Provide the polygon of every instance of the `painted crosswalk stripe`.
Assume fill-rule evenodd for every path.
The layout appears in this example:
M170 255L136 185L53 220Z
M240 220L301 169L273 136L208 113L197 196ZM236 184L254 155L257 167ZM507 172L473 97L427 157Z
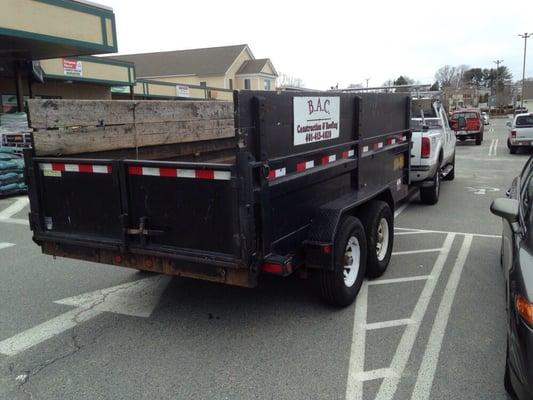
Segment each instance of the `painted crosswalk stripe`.
M3 249L8 248L14 246L15 246L15 244L6 242L0 242L0 250Z

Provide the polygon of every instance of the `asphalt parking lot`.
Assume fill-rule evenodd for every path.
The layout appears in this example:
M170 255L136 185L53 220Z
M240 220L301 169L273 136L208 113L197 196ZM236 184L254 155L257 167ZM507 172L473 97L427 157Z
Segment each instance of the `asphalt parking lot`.
M503 384L506 333L503 283L499 263L501 222L488 212L491 199L502 196L530 154L510 155L506 147L505 120L499 118L486 127L484 144L476 147L472 141L457 144L455 181L443 183L440 201L435 207L421 204L416 197L397 210L394 253L388 272L377 280L364 282L356 304L340 311L321 304L305 280L265 278L258 289L250 290L194 281L142 274L131 270L44 256L33 242L26 222L27 202L25 198L0 199L0 399L379 399L506 399Z

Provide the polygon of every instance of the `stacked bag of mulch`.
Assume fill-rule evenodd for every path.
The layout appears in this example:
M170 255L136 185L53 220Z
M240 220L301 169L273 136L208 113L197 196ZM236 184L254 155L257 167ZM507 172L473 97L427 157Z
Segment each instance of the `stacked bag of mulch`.
M10 113L8 114L0 114L0 197L25 193L27 189L24 179L23 170L24 172L24 161L22 157L22 149L26 147L25 140L20 140L13 142L12 137L25 138L27 134L32 132L28 125L27 116L25 113Z
M9 147L0 147L0 197L9 195L26 193L27 187L24 181L24 177L23 173L24 169L24 161L19 153L16 152L16 149Z

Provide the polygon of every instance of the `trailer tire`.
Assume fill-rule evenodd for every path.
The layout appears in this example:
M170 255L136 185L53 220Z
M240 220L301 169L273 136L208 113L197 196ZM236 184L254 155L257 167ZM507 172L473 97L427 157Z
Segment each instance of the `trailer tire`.
M360 218L366 232L367 246L367 260L366 273L369 278L376 278L382 275L386 270L389 264L392 252L394 233L394 218L390 207L386 202L376 200L363 207L359 213Z
M334 270L318 270L315 275L316 283L320 296L328 303L337 307L345 307L353 303L360 289L365 275L367 250L366 237L363 225L358 219L352 216L345 216L342 220L336 234L334 244Z
M420 196L422 203L429 205L433 205L437 203L439 198L440 190L440 173L438 170L432 180L434 184L429 187L420 187Z

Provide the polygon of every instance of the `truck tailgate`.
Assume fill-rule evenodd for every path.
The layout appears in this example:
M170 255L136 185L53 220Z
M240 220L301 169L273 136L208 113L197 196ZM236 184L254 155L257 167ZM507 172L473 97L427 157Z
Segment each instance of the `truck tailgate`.
M516 138L519 139L533 139L533 127L524 127L516 126L518 127L514 128L516 131Z

